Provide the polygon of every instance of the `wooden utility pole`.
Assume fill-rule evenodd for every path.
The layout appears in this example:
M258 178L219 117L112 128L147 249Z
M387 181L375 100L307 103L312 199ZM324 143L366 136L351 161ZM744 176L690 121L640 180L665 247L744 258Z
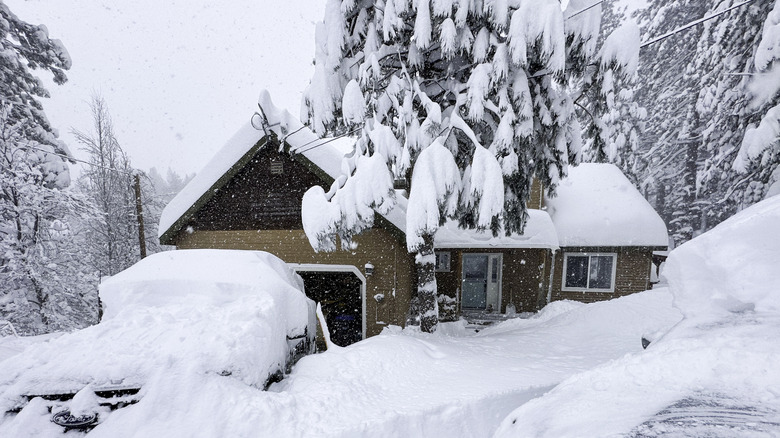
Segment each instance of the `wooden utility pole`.
M141 194L140 177L139 173L135 173L134 178L134 183L136 207L136 213L138 224L138 234L141 260L146 257L146 250L144 226L142 204Z

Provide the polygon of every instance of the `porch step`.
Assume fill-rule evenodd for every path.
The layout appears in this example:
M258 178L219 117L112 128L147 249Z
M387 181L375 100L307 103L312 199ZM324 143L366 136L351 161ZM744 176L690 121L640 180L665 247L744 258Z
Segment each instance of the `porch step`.
M521 318L526 318L534 314L531 312L525 312L513 314L506 314L494 312L474 311L463 311L461 316L466 319L467 323L466 327L478 331L487 327L510 319Z

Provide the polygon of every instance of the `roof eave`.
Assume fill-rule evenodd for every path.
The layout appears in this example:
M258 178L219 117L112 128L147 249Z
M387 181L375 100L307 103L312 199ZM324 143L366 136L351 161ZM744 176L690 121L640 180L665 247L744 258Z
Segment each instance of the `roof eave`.
M159 240L162 245L175 245L177 236L185 225L195 214L201 208L214 196L216 192L226 184L262 149L269 143L268 137L263 137L254 145L226 172L207 190L160 236Z

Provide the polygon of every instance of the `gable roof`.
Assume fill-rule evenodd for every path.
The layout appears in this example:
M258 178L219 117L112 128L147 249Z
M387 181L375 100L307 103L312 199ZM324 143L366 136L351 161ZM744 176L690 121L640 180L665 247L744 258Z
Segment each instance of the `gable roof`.
M262 129L256 129L247 121L213 157L199 173L170 201L162 211L158 231L158 236L162 244L172 244L176 234L215 193L235 176L252 158L261 149L265 147L280 148L277 140L266 136ZM304 165L329 185L341 174L341 164L344 154L334 146L331 139L321 139L288 112L274 106L267 92L263 90L259 100L259 104L268 121L270 128L292 153L292 158ZM392 227L403 233L405 229L405 212L396 208L381 217Z
M560 182L557 188L555 198L545 197L547 208L557 231L561 247L574 246L642 246L664 248L668 247L668 236L666 226L663 221L653 208L626 177L620 169L611 164L583 163L578 166L569 168L567 177Z

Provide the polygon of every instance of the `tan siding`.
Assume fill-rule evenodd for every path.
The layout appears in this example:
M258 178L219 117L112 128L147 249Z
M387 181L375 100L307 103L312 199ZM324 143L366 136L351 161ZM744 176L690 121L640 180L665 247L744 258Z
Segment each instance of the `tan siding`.
M563 248L556 254L552 296L552 301L567 299L585 302L592 302L606 300L639 292L649 289L650 268L652 256L652 249L644 247L606 247L592 248ZM562 291L561 287L563 276L563 259L566 252L588 252L617 253L617 263L615 283L615 291L611 293L582 291Z
M543 281L542 275L544 271L544 256L545 250L537 249L516 249L503 252L503 271L502 286L503 290L502 299L502 311L506 310L506 306L512 299L518 312L538 311L538 300Z
M447 295L455 298L459 291L462 279L461 267L463 254L474 253L481 253L490 254L501 253L503 258L502 273L501 312L505 312L507 304L512 300L518 312L535 311L539 309L540 294L546 296L547 282L544 276L546 255L548 251L543 249L522 249L502 250L498 251L492 248L484 249L454 250L449 249L441 250L451 252L451 272L436 272L438 293Z
M289 263L349 265L356 266L363 274L365 264L369 262L374 265L374 274L367 278L366 293L366 328L367 336L377 335L387 324L404 325L411 293L413 275L410 273L413 263L404 246L384 229L373 229L363 233L355 239L359 246L354 252L340 251L329 253L315 253L302 230L271 230L195 231L191 233L182 232L177 238L177 246L181 249L208 248L250 250L263 250L274 254ZM385 300L380 304L373 298L378 294L384 294Z

